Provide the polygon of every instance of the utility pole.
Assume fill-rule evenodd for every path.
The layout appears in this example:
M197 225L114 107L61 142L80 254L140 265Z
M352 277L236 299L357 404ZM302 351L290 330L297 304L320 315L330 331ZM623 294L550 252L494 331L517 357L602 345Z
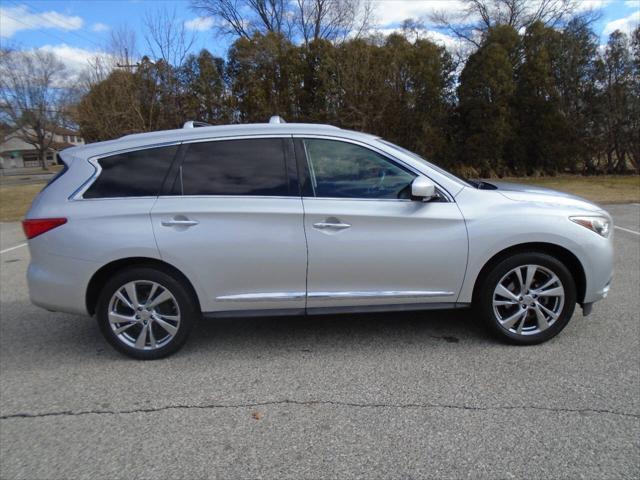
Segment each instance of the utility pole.
M124 64L116 63L117 67L131 69L136 68L140 66L140 63L132 64L129 61L128 50L125 46L125 62Z

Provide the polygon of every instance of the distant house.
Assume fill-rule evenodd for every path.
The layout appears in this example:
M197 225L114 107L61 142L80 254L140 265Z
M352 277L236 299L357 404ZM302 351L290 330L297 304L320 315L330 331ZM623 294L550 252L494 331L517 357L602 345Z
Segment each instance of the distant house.
M36 167L40 166L40 161L38 152L34 146L24 141L21 136L17 131L9 132L2 136L0 146L0 169ZM58 152L66 148L79 145L84 145L85 143L79 132L64 128L57 128L48 134L53 136L52 142L48 151L46 161L47 165L53 165L58 163Z

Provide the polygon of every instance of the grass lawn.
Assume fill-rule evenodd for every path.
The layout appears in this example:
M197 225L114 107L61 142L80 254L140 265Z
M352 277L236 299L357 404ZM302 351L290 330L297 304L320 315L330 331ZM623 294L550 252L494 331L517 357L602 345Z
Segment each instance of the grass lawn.
M16 185L0 185L0 221L17 221L23 218L30 206L33 199L43 188L46 182L36 184Z
M599 203L626 203L631 202L640 203L640 176L605 176L591 177L569 176L560 176L556 177L528 178L505 178L501 180L541 186L575 194ZM24 217L34 197L44 186L45 182L37 184L21 185L0 185L0 221L18 221Z

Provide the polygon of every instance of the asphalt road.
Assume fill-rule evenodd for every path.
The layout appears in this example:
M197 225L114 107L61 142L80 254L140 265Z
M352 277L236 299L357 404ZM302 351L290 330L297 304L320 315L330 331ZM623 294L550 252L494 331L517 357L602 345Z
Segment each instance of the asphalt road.
M640 235L616 229L616 275L610 297L596 305L592 315L583 319L579 308L566 330L553 341L534 347L505 346L486 335L470 313L424 313L214 321L200 324L184 349L169 359L147 363L130 360L113 351L102 339L92 319L45 312L29 304L24 277L29 252L24 246L2 253L0 260L0 477L32 479L109 478L294 478L639 478L640 469ZM640 205L609 206L618 226L640 233ZM0 243L3 251L23 242L17 224L2 224Z

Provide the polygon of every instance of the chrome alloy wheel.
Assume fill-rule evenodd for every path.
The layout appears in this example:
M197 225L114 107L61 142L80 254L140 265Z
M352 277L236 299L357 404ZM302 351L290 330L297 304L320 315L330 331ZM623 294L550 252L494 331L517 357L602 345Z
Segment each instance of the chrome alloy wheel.
M494 314L500 325L507 331L520 335L532 335L537 334L547 329L557 321L563 309L565 298L565 291L562 283L556 274L547 268L539 265L522 265L511 270L498 282L493 295L493 306Z
M177 300L169 290L156 282L144 280L138 280L127 283L116 290L109 302L108 313L109 324L118 339L126 345L142 350L154 350L162 347L171 341L178 331L180 323L180 312Z

